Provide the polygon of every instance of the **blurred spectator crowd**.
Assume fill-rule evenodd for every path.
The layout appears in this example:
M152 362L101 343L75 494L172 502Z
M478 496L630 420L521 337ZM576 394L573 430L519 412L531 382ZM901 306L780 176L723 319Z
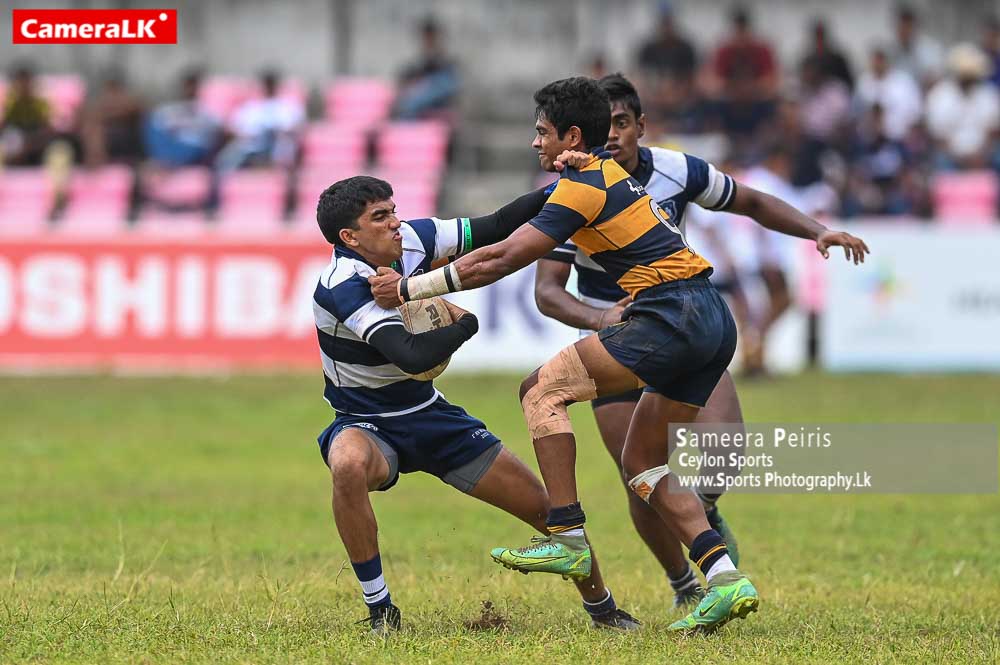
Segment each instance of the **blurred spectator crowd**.
M910 6L896 6L891 40L871 47L865 63L851 63L825 21L817 19L809 26L808 47L793 66L783 68L771 43L755 31L752 13L747 7L734 7L729 17L730 31L715 48L700 52L684 33L670 3L660 3L657 29L634 55L650 134L683 147L694 137L719 136L724 146L716 158L735 173L774 161L790 184L799 189L826 189L831 214L845 217L864 216L971 217L994 219L997 215L997 175L1000 165L1000 23L995 16L983 16L978 41L943 45L924 32L919 16Z
M442 49L441 29L432 18L418 25L420 56L402 71L397 81L350 77L331 80L312 92L301 81L269 68L256 78L208 76L196 68L182 74L174 95L157 104L146 104L120 72L110 72L89 92L80 76L39 76L30 63L15 64L0 88L0 231L30 233L50 227L79 231L118 231L126 222L157 231L202 228L209 222L242 230L272 231L280 225L314 231L315 200L335 180L359 173L379 174L394 184L396 203L410 215L433 215L454 121L452 106L459 90L458 70Z
M0 85L0 231L33 231L45 227L114 231L129 223L153 229L234 225L238 229L312 228L315 199L332 181L358 173L374 173L392 181L398 206L408 217L434 214L444 175L462 87L458 63L447 53L441 25L429 17L416 26L417 57L401 70L396 80L346 77L311 87L272 68L253 78L183 73L173 94L155 105L142 98L120 72L110 72L89 89L78 75L40 76L29 63L15 64ZM756 31L749 5L732 8L728 32L715 47L699 50L685 33L671 4L661 2L653 34L636 50L629 74L641 88L649 136L702 155L734 173L764 172L807 196L809 212L846 217L896 216L994 220L997 216L1000 163L1000 21L985 15L975 40L945 46L927 34L913 8L899 5L887 43L871 46L864 63L851 61L824 20L808 24L808 46L795 63L780 62L771 43ZM588 73L597 77L609 71L599 52L587 64Z

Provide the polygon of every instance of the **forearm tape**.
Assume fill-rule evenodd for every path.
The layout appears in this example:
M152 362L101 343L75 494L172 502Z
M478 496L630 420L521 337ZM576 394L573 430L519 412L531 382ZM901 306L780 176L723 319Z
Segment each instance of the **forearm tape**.
M433 297L462 290L455 262L424 274L403 278L399 282L399 297L404 302Z

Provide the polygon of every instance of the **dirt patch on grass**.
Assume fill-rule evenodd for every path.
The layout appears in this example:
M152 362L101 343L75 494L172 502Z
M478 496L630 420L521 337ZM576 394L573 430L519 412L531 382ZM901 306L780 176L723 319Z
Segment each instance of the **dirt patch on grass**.
M483 630L496 631L507 630L510 626L509 620L501 614L498 611L491 601L485 599L482 603L480 616L474 619L463 621L464 625L467 629L474 630Z

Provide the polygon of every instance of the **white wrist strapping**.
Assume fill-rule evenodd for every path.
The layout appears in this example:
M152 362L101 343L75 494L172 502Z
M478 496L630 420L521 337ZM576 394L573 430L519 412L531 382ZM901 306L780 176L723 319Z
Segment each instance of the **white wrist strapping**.
M400 295L403 302L408 301L428 298L462 290L461 283L458 276L458 272L453 263L430 272L402 279L400 283Z

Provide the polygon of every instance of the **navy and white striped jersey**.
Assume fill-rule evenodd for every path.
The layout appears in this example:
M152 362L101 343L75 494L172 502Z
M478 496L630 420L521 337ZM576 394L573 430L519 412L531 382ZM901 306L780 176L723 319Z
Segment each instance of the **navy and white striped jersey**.
M681 152L655 147L651 148L641 147L639 153L639 165L632 175L667 214L674 225L684 234L684 219L688 203L694 203L709 210L723 210L730 204L735 194L735 184L732 178L718 170L711 164L697 157ZM599 265L588 257L569 240L555 249L545 258L573 264L577 271L578 291L583 301L596 306L607 306L625 297L627 293Z
M336 246L330 263L322 273L313 296L313 309L325 381L324 398L340 414L387 417L407 414L425 407L441 396L431 382L415 380L393 364L368 342L375 331L389 325L404 325L398 310L382 308L374 301L367 278L377 272L376 268L353 250ZM401 223L403 255L393 267L405 277L429 271L434 260L462 253L463 237L461 219L426 218Z

